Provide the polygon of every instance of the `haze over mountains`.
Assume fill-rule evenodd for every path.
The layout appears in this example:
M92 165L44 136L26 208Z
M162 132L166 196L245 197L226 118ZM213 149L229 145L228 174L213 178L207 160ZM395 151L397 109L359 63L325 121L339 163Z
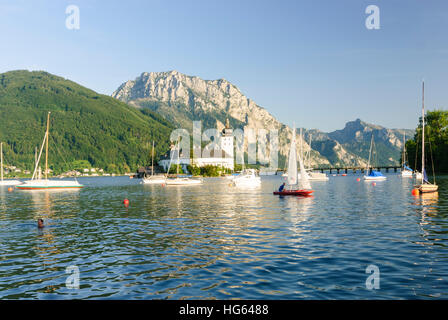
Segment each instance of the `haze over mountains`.
M203 128L222 128L227 116L233 128L278 129L279 133L280 152L283 160L289 149L289 143L291 136L291 129L280 122L265 109L246 96L234 85L224 79L212 80L204 80L195 76L190 76L174 71L167 72L145 72L135 79L124 82L111 96L139 109L149 109L159 114L176 126L192 130L192 121L201 120ZM389 129L373 124L369 124L357 119L346 124L345 128L328 133L322 132L316 129L308 130L303 129L304 139L303 145L306 152L310 147L308 143L311 136L311 165L316 166L365 166L369 155L370 142L372 134L375 140L377 160L377 165L398 165L400 158L400 154L403 147L403 134L409 139L414 136L414 130L404 129Z

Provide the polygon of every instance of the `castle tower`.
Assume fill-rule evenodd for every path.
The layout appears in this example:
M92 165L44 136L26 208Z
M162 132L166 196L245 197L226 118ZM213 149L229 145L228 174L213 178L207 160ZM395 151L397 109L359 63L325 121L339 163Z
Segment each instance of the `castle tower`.
M234 146L233 131L230 127L229 119L227 118L226 120L225 127L222 131L221 138L221 149L225 152L227 157L231 158L231 164L229 164L229 165L233 171L234 167Z

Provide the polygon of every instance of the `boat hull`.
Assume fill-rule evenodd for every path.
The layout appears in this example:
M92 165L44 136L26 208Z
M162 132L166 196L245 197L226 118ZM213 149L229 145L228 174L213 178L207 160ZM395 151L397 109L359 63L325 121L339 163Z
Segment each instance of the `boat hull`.
M313 190L287 190L285 191L274 191L273 194L276 195L287 196L285 195L298 196L311 196L311 194L315 191Z
M195 185L202 184L202 180L188 179L167 179L166 181L166 185Z
M38 187L32 187L20 186L16 186L17 189L24 190L41 190L58 189L58 190L65 189L81 189L85 187L83 186L58 186L44 187L46 186Z
M369 176L364 176L364 180L369 181L383 181L387 179L387 177L383 176L377 176L373 177Z
M162 178L156 178L150 179L152 178L147 179L143 178L142 181L143 184L164 184L166 181L166 179Z
M413 177L413 173L412 171L404 170L401 172L401 176L404 177Z
M20 185L17 185L16 188L22 190L51 190L74 189L80 189L84 187L84 186L80 184L76 181L68 181L60 180L62 181L54 180L30 180L32 181L27 181Z
M415 188L419 190L420 193L428 193L437 192L438 190L438 186L433 184L422 184L420 185L416 185Z
M0 181L0 186L14 186L22 184L24 182L17 180L2 180L4 181Z

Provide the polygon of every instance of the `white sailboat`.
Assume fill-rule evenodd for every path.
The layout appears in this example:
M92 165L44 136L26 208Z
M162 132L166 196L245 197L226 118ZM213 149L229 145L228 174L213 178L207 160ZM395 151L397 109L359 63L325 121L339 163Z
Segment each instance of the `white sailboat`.
M364 180L369 181L382 181L387 179L380 171L372 170L374 169L370 167L370 162L372 158L372 155L374 143L373 131L371 141L369 155L368 163L366 169L367 175L364 176Z
M328 181L329 179L327 175L327 174L320 172L313 171L313 170L311 167L311 144L312 138L310 134L310 136L309 145L310 149L308 153L308 167L307 171L309 180L316 181Z
M403 148L402 161L401 176L404 177L412 177L413 175L413 170L407 166L406 155L406 141L405 134L404 132L403 141Z
M237 187L259 187L261 184L261 178L257 175L255 170L253 169L245 169L244 166L244 157L242 153L242 169L241 174L233 178L233 184Z
M179 144L177 144L177 148L175 150L177 149L177 176L174 178L166 178L165 182L167 186L172 185L195 185L202 184L202 179L192 179L188 177L179 177L179 165L180 159L179 155L180 151ZM167 172L167 177L171 167L172 159L174 157L171 157Z
M48 180L48 146L49 130L50 112L48 112L47 121L47 128L38 158L35 164L35 168L33 174L32 179L25 182L22 184L15 187L22 190L32 190L67 189L79 189L85 187L76 180ZM36 174L40 169L39 164L43 149L46 145L46 150L45 173L45 179L41 179L39 176L36 180Z
M311 187L304 165L300 152L298 156L299 160L299 168L300 170L298 174L297 167L297 153L296 146L295 129L294 125L292 136L289 156L287 173L288 173L287 183L287 187L283 189L278 191L273 191L274 195L285 195L308 196L314 192ZM297 178L300 176L300 179Z
M420 193L429 193L436 192L438 189L438 185L436 185L435 180L435 174L434 177L434 182L430 183L426 174L425 167L425 120L424 97L424 83L423 81L422 92L422 157L421 161L422 163L422 167L421 171L422 175L420 179L420 183L416 185L415 184L415 188L419 190Z
M0 181L0 186L13 186L21 184L22 182L18 180L4 180L3 173L3 150L2 145L3 147L3 142L0 142L0 164L1 169L0 170L1 174L0 175L1 176Z
M153 140L152 153L151 172L151 176L147 177L145 175L142 179L142 183L145 184L162 184L166 182L166 176L164 175L154 175L154 142Z

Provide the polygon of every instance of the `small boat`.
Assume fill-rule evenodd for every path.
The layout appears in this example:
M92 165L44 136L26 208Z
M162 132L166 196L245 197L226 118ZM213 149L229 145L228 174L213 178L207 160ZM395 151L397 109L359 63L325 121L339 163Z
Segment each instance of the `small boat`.
M289 186L281 191L274 191L273 194L283 196L310 196L314 191L311 187L304 165L302 158L300 154L298 155L299 161L299 165L301 178L298 180L297 161L297 157L295 131L295 127L293 127L293 131L292 136L287 170L288 176L287 182Z
M370 147L368 163L366 168L366 172L369 172L369 174L364 176L364 180L369 181L382 181L388 179L379 171L373 170L370 165L371 160L374 146L374 142L373 131L372 133L371 142Z
M35 162L35 169L31 180L26 181L22 184L15 187L21 190L38 190L61 189L80 189L84 187L76 180L48 180L48 146L49 130L50 112L48 112L47 123L47 128L39 155L38 159ZM40 160L43 150L44 146L46 146L46 151L45 174L45 179L41 179L40 175L36 180L36 173L38 170Z
M244 187L248 188L255 187L259 187L261 184L261 180L260 176L257 175L255 170L253 169L245 169L244 162L244 157L242 153L242 170L240 174L236 176L232 179L233 185L237 187Z
M75 181L59 180L61 181L44 179L40 180L36 179L27 181L26 181L21 185L15 187L22 190L36 190L59 189L79 189L84 187L76 181Z
M154 142L153 140L152 153L152 158L151 171L151 175L148 177L144 176L142 179L142 183L145 184L164 184L166 181L166 176L164 175L154 175L154 163L153 165L154 157Z
M364 180L369 181L382 181L388 179L379 171L371 170L369 174L369 175L364 176Z
M311 150L312 136L310 133L309 141L309 145L310 149L308 153L308 166L309 168L307 169L308 179L314 181L327 181L330 179L329 178L326 173L321 172L317 172L312 170L311 167Z
M403 139L403 148L402 159L402 163L401 176L404 177L412 177L413 175L413 171L412 169L408 167L406 157L406 135L404 132Z
M433 184L429 182L428 179L425 168L425 120L424 97L424 83L423 81L422 94L422 161L421 159L422 165L420 183L414 186L417 190L418 189L420 194L425 193L432 193L437 191L438 190L438 186L435 182L435 174L433 174L434 180Z
M260 177L256 175L256 173L254 169L243 169L243 170L240 175L236 177L232 180L234 185L238 187L257 187L261 185L261 179Z
M0 155L1 161L0 159L1 166L0 164L1 170L0 168L1 175L0 182L0 186L13 186L22 184L22 182L18 180L4 180L3 177L3 151L2 147L3 143L2 141L0 144Z
M303 196L311 196L314 191L312 190L288 190L284 191L274 191L274 195L284 195Z
M328 181L329 179L328 175L324 173L312 171L309 171L308 174L308 179L314 181Z

